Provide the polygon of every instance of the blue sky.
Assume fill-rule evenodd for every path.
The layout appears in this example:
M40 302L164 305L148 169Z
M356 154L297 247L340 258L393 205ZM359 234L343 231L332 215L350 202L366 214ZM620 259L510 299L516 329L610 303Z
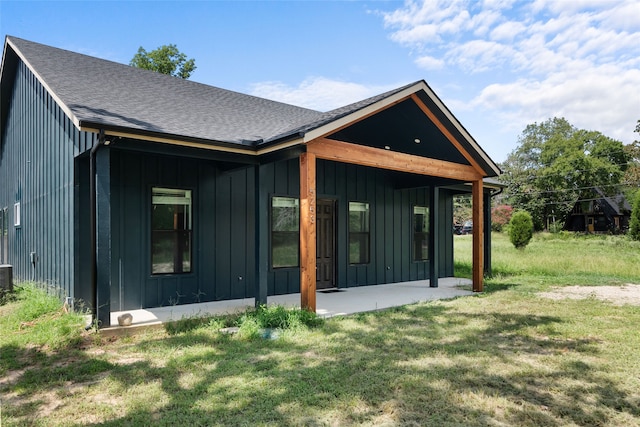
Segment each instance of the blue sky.
M10 35L127 64L140 45L149 50L171 42L196 61L197 69L191 80L324 111L424 78L493 159L502 162L515 146L525 125L561 115L578 127L598 131L629 144L639 135L632 133L640 116L640 0L516 0L338 1L137 1L0 1L0 35Z

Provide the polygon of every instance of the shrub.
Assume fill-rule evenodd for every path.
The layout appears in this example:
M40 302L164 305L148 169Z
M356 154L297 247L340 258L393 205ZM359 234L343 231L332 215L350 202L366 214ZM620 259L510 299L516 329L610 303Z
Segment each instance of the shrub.
M640 240L640 190L636 194L635 199L631 213L630 226L628 234L631 239L636 240Z
M518 249L524 249L530 241L533 235L533 221L531 215L526 211L517 211L512 216L509 225L509 235L511 243Z
M493 208L491 212L491 220L492 222L491 227L493 231L500 232L505 231L504 228L509 222L513 213L513 208L508 205L498 205Z

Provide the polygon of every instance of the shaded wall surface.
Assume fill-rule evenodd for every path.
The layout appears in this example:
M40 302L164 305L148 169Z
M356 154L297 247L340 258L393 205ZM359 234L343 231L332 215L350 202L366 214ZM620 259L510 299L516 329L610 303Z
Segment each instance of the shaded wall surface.
M120 151L114 148L111 153L112 278L111 287L112 310L118 310L217 300L253 297L255 293L255 170L253 166L226 171L224 165L215 161ZM393 177L384 171L326 161L317 161L317 197L336 200L336 278L338 287L350 287L429 278L429 266L427 261L415 262L411 259L413 205L430 205L428 188L397 189ZM193 194L193 255L192 272L184 274L151 275L150 243L151 191L152 187L172 187L191 190ZM348 260L348 201L368 202L370 206L370 263L362 265L349 265ZM299 166L297 158L261 166L264 170L262 187L272 196L299 197ZM451 196L441 192L438 211L441 216L440 276L452 275L453 240L451 236ZM268 269L268 295L300 292L299 267Z

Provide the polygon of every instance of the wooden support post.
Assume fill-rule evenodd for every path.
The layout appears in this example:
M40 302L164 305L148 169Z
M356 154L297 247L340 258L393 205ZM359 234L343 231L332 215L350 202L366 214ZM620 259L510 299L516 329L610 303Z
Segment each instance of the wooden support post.
M311 153L302 153L300 156L300 274L301 308L314 312L316 311L316 156Z
M110 309L112 277L111 236L112 232L111 213L111 186L110 163L110 148L102 147L95 155L95 174L96 185L95 189L96 217L96 279L97 283L96 296L96 318L100 328L111 326L110 320L111 308Z
M491 193L485 193L484 196L484 244L484 255L483 260L484 272L485 276L489 276L492 274L491 267Z
M473 292L483 292L483 257L484 253L483 248L484 221L483 214L483 181L480 179L472 182L472 187L473 231L473 263L472 267L473 273Z
M267 304L268 284L267 279L269 271L268 234L269 227L268 214L270 208L266 186L266 167L257 164L254 168L255 198L255 283L255 307L257 308Z

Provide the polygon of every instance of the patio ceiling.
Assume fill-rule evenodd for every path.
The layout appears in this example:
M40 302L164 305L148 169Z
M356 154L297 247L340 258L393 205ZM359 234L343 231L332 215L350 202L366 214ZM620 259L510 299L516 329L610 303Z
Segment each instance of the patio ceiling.
M408 98L403 101L327 136L327 138L340 141L423 157L469 165L470 163L431 120L427 120L425 114L412 98Z

